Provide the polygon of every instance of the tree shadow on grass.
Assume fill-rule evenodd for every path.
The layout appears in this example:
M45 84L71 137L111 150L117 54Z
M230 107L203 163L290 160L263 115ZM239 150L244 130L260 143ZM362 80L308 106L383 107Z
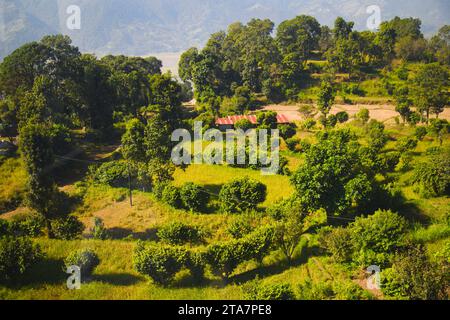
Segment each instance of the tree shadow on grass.
M97 281L106 283L117 286L130 286L135 284L143 280L143 278L141 277L130 274L124 273L110 273L112 274L107 274L93 275L91 281Z
M151 241L157 241L158 237L157 236L157 229L154 228L150 229L145 230L147 231L141 232L134 232L133 230L125 228L116 227L114 228L108 229L108 233L113 240L118 240L128 238Z

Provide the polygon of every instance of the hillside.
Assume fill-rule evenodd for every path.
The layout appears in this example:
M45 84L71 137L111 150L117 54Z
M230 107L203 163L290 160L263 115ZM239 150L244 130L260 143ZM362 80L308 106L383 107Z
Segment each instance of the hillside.
M209 0L137 0L133 1L117 0L107 1L103 0L95 1L82 0L72 1L62 0L58 1L46 0L41 1L23 0L1 0L0 5L0 59L28 41L37 40L47 34L63 33L70 35L76 45L83 51L94 52L100 55L110 54L144 55L165 52L178 52L193 46L202 46L211 33L224 29L234 21L247 21L253 18L269 18L277 23L300 14L307 14L317 17L320 23L331 25L337 16L342 16L347 19L355 21L357 29L365 29L367 19L366 6L376 4L381 6L383 20L387 20L397 15L418 17L422 19L424 33L429 35L436 32L439 27L449 23L450 2L443 0L420 1L352 0L341 1L337 0L229 0L220 2ZM72 4L80 5L82 17L82 30L69 31L65 26L65 8Z

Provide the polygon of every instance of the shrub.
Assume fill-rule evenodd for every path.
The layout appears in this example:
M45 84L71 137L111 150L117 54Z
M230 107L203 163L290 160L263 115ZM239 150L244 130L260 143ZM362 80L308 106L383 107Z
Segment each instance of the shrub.
M204 191L201 187L193 183L186 183L181 189L181 198L184 206L188 209L192 211L202 211L206 209L209 198L209 194Z
M363 218L359 217L350 227L352 242L355 249L354 254L354 261L364 266L376 265L383 266L388 262L390 255L396 250L403 245L406 228L406 220L397 214L390 211L379 210L374 215Z
M188 243L198 243L203 241L204 235L203 231L198 227L194 226L190 226L180 222L174 222L164 226L158 230L157 235L159 239L170 244L175 245L182 245Z
M299 300L331 300L335 294L331 285L330 282L324 282L314 283L308 279L298 285Z
M168 185L168 184L169 183L165 182L154 183L152 190L153 193L157 199L162 200L163 194L163 193L165 189Z
M56 239L66 240L70 240L75 239L81 235L85 228L83 224L74 216L70 216L66 218L61 218L51 221L52 230Z
M162 192L161 196L161 200L171 206L177 209L181 209L183 206L183 202L182 202L180 189L174 186L169 184L170 185L166 185Z
M249 221L247 217L238 217L240 218L234 220L229 226L226 231L235 239L240 239L249 234L250 234L253 228Z
M340 123L344 123L348 121L349 119L349 114L347 112L343 111L342 112L338 112L336 115L337 121Z
M308 119L303 122L302 127L306 130L311 130L316 126L317 122L313 119Z
M295 138L290 138L285 140L287 147L290 151L296 151L297 145L299 144L300 140L301 139Z
M351 233L349 229L338 227L340 228L335 228L327 232L323 235L321 241L325 249L331 254L333 258L336 262L341 263L347 262L351 260L353 250Z
M255 301L262 300L284 301L289 300L295 300L295 295L290 285L286 283L274 284L262 284L257 280L247 283L243 288L244 294L246 299Z
M168 246L154 245L145 246L143 242L139 242L134 252L133 262L136 270L140 273L150 277L155 283L163 285L168 285L173 281L176 274L181 270L188 260L188 251L182 248Z
M10 281L15 279L26 272L30 267L42 258L42 254L39 246L33 244L33 242L27 238L21 237L11 237L7 236L0 239L0 281Z
M92 235L93 239L101 240L105 240L108 239L108 231L107 231L101 218L95 217L94 220L94 226L92 230Z
M112 161L103 164L94 171L94 175L93 179L98 183L108 185L112 187L128 187L129 181L129 172L127 163L122 161Z
M224 185L221 190L219 196L219 200L221 203L221 208L223 212L233 213L256 209L258 204L265 201L267 193L267 187L258 181L247 178L240 178Z
M204 253L200 251L189 250L188 257L186 263L186 268L190 270L191 275L194 280L194 281L199 282L204 279L204 272L206 263L204 257Z
M84 249L76 251L69 254L64 261L66 268L73 266L78 266L81 272L81 276L83 281L89 279L92 275L93 272L100 262L100 260L97 255L93 250L89 249Z
M337 124L338 120L336 116L332 114L330 114L327 119L327 126L332 127L330 128L334 128Z
M370 113L368 109L363 108L356 114L356 118L362 122L363 124L367 124L370 118Z
M380 159L382 170L382 171L387 172L393 172L399 163L401 158L401 153L399 152L387 152L389 153L384 153L380 155Z
M427 128L422 126L416 127L414 135L417 140L422 141L427 134Z
M9 234L17 236L36 237L41 236L43 232L42 232L45 227L45 222L42 216L38 215L33 215L25 217L24 219L15 220L9 223Z
M421 245L417 247L413 247L395 257L392 269L385 270L382 274L382 289L384 294L399 298L406 298L414 300L439 300L448 298L447 288L448 282L448 264L439 263L430 261L425 250Z
M409 137L405 137L403 138L402 138L397 141L397 148L400 152L404 153L404 152L412 150L416 148L418 144L418 140L415 138Z
M425 197L438 197L450 194L450 158L445 155L438 155L436 156L432 156L427 162L419 164L415 169L412 181L416 186L416 191Z
M256 261L261 264L264 257L268 255L275 245L275 237L276 231L274 227L263 227L259 229L254 232L249 234L242 239L243 244L246 246L246 251L249 256Z
M284 139L286 140L291 138L296 135L296 130L294 126L290 124L282 124L284 125L279 125L278 128L280 132L280 136Z
M206 262L210 265L212 273L217 276L221 277L223 279L228 279L238 265L245 261L249 259L249 255L247 251L246 253L247 246L242 244L243 242L236 240L232 241L212 244L207 249L204 256Z

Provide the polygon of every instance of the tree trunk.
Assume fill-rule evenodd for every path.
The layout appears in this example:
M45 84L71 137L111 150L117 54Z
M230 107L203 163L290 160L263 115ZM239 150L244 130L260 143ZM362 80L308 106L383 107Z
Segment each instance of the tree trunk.
M50 239L54 239L55 237L54 233L53 232L50 219L46 219L46 225L47 233L47 237Z

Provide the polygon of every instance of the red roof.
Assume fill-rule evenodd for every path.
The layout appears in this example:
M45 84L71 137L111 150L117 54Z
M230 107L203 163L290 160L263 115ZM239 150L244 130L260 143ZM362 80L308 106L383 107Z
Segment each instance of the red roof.
M230 116L223 118L218 118L216 121L216 125L233 125L237 122L241 120L245 119L249 120L252 124L257 124L257 119L256 115L239 115L237 116ZM277 123L280 124L285 124L290 123L289 119L284 115L278 113L277 118Z

